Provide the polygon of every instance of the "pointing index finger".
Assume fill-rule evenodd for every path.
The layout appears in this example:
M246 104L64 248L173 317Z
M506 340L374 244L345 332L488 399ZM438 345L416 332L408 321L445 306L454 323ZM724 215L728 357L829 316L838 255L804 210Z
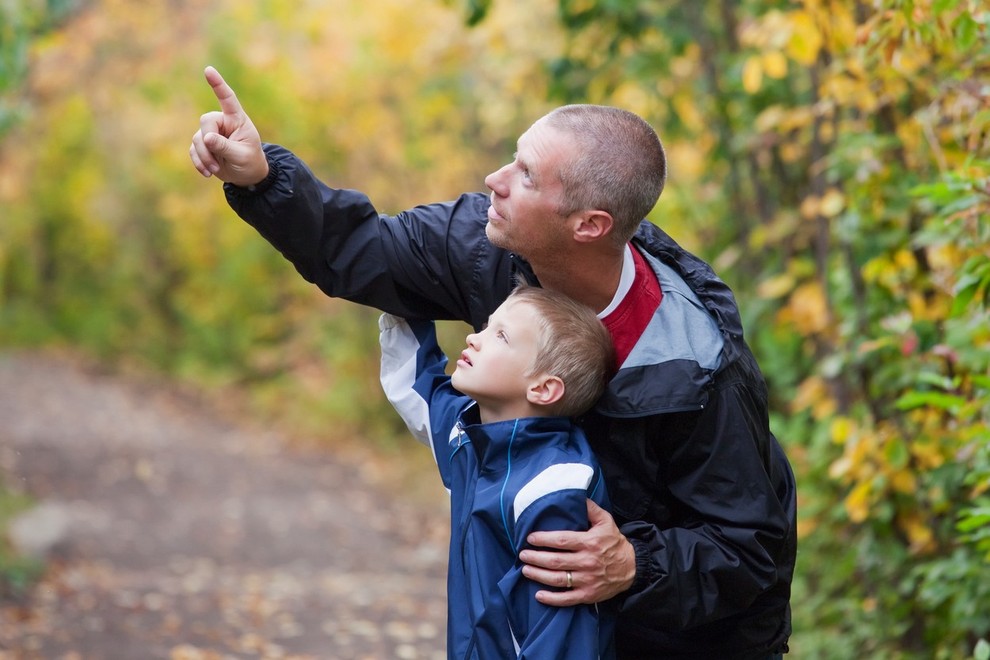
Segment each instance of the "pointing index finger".
M243 112L240 104L233 90L226 82L218 71L212 66L207 66L204 72L206 79L211 86L220 104L220 108L225 115L239 114Z

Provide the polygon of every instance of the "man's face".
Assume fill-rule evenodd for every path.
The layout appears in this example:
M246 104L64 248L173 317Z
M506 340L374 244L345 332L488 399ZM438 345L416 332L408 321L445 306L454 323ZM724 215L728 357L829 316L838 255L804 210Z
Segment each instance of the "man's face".
M532 379L531 370L538 354L539 326L537 312L531 304L510 299L498 307L489 318L489 322L481 332L469 334L466 340L467 345L457 362L452 377L452 383L458 390L474 399L486 410L496 415L508 418L523 415L520 406L525 405L528 387Z
M488 238L494 245L514 252L533 262L541 259L544 254L553 255L567 237L567 228L563 217L558 214L564 192L558 173L561 164L574 157L575 149L573 142L566 139L566 135L548 126L544 120L539 120L519 138L517 145L517 152L513 161L486 177L485 183L492 191L486 231Z

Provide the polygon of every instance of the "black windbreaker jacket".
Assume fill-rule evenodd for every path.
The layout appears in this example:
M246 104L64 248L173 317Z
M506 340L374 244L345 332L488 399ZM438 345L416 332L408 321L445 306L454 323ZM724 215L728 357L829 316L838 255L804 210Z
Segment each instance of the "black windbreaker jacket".
M633 587L610 603L619 609L616 645L621 658L762 658L784 651L790 631L789 596L796 549L796 493L793 475L783 451L769 429L766 385L744 338L733 294L705 263L684 250L662 231L645 220L632 242L656 271L664 297L658 311L596 408L581 420L604 469L616 521L636 550L637 576ZM407 318L463 320L479 329L521 277L538 285L528 265L518 257L491 245L485 235L489 197L480 193L466 194L452 202L419 206L393 216L381 215L362 192L328 188L295 156L280 146L264 145L272 170L266 182L252 191L225 185L230 206L283 254L305 278L327 293Z

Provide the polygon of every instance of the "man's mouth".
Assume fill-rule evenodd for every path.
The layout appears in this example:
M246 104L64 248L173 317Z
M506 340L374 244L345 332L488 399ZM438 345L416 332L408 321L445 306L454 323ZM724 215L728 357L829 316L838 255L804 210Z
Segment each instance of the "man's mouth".
M493 203L491 203L488 212L488 219L491 221L504 221L505 217L498 211Z

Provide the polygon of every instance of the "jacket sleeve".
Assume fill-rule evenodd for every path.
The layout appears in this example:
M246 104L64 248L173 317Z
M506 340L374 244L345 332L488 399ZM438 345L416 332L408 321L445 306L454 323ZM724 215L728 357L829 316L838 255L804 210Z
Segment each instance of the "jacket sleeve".
M660 451L669 452L661 483L681 508L682 519L676 527L662 528L647 521L631 521L620 528L636 549L637 579L622 601L622 613L649 626L670 630L685 630L747 611L758 597L789 585L796 544L794 524L796 504L793 476L787 462L758 411L766 407L753 404L753 392L740 381L721 386L702 413L664 416Z
M432 449L444 483L448 484L446 470L448 463L447 458L450 448L448 437L461 409L470 402L469 398L457 393L450 384L450 377L444 372L448 360L437 343L434 324L429 321L410 321L385 313L379 319L381 354L380 380L386 396L415 438Z
M481 193L468 193L451 202L418 206L393 216L379 213L366 195L358 191L331 188L319 181L305 164L287 149L276 145L264 145L271 170L267 183L252 191L225 183L226 198L232 209L284 255L305 279L317 285L327 295L346 299L410 319L463 319L478 328L511 289L511 262L508 253L493 247L485 236L489 198Z
M519 659L555 659L564 660L595 659L611 657L614 616L597 605L581 605L569 607L553 607L540 604L535 597L536 592L548 588L522 576L522 563L518 561L498 585L506 602ZM590 486L598 477L591 466L575 463L550 466L517 493L511 509L515 521L510 532L515 553L527 546L526 538L532 531L585 530L589 528L586 502ZM607 499L597 499L607 506Z

